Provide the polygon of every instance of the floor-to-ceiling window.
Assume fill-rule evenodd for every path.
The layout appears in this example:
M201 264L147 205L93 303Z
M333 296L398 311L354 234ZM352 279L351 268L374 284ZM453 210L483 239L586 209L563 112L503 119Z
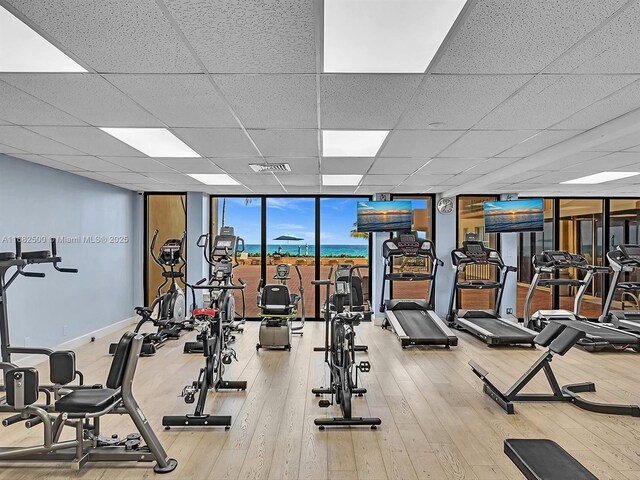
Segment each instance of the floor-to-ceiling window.
M517 289L517 317L523 318L524 305L529 286L535 272L532 264L533 256L547 250L553 250L554 246L554 203L553 199L544 199L544 230L541 232L524 232L519 234L518 257L518 270L517 274L518 278ZM532 312L543 309L549 309L553 308L553 289L550 287L539 286L533 294L532 301Z
M238 264L234 271L234 283L239 284L238 279L242 279L246 284L244 291L246 316L253 317L258 316L258 309L256 303L257 290L262 273L261 272L261 211L262 199L258 197L211 197L211 240L218 233L223 226L234 228L234 233L244 240L245 250L237 255ZM234 291L238 313L242 308L242 292Z
M611 199L609 203L610 207L610 215L609 238L607 251L614 250L619 244L640 244L640 199ZM613 309L640 309L640 300L635 292L627 292L623 294L619 289L614 298ZM640 282L640 270L623 274L620 281L625 282Z
M274 283L273 278L278 264L286 264L290 266L291 279L288 283L289 291L298 293L299 281L297 277L296 266L300 271L303 280L305 316L310 317L315 317L316 301L311 281L316 278L315 262L316 216L316 199L311 197L270 197L265 199L266 217L266 283Z
M591 265L603 265L603 233L603 199L595 199L571 198L573 199L559 199L559 246L561 250L565 250L582 255ZM606 278L601 274L597 274L594 278L583 299L581 314L591 318L596 318L601 314L603 292ZM573 301L575 294L575 287L561 286L559 290L559 307L570 311L573 310ZM584 278L584 272L573 270L562 274L571 278Z
M498 200L497 196L463 195L458 197L458 222L457 243L460 248L468 234L474 234L487 248L498 249L498 238L496 233L486 233L484 218L484 202ZM490 309L495 307L495 290L486 290L460 290L457 297L458 305L468 309ZM482 280L495 281L497 277L496 268L490 265L469 265L459 276L459 281L470 280Z
M412 229L418 232L421 237L436 241L433 237L433 196L429 195L393 195L392 200L406 200L411 201L412 213ZM401 299L401 298L422 299L427 298L428 290L431 285L430 281L423 282L395 282L391 287L392 298ZM401 271L425 273L431 272L433 268L432 262L423 258L415 257L417 258L395 258L394 263L392 267L394 271ZM441 257L449 254L449 252L439 251L436 244L436 254Z
M146 202L146 236L145 255L145 287L146 305L150 305L158 294L158 288L165 280L162 276L162 268L151 257L151 253L149 249L155 230L159 230L155 246L156 259L160 247L166 240L176 238L181 240L186 230L186 194L147 194L145 198ZM185 286L182 279L177 279L178 283L184 292ZM187 245L183 245L183 255L186 260Z

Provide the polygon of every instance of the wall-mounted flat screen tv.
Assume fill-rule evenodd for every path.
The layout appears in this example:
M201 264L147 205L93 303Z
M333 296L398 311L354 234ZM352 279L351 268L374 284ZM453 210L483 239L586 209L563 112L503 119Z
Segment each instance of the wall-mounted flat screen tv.
M371 232L404 231L411 230L412 222L412 210L410 201L366 201L357 203L357 232Z
M543 199L528 199L526 200L500 201L490 201L484 202L484 211L485 231L488 233L505 233L520 232L543 231L544 227L544 216Z

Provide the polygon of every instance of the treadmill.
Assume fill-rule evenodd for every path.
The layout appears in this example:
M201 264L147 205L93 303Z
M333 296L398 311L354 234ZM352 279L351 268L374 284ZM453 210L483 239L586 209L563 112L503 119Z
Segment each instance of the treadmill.
M637 300L640 293L640 282L626 281L621 281L623 274L630 274L640 269L640 245L634 244L620 245L614 250L607 253L607 257L610 265L613 271L610 288L608 292L603 311L599 321L605 323L611 323L619 329L627 330L634 333L640 333L640 310L638 310ZM625 296L631 296L634 300L636 304L636 309L624 310ZM616 295L619 291L621 295L620 301L623 310L612 310L612 305Z
M413 231L401 234L385 241L383 247L384 267L380 311L386 315L382 325L383 328L391 327L398 337L403 348L418 345L441 345L447 348L458 345L458 338L434 311L434 286L438 267L444 264L436 256L433 242L424 238L420 238L417 232ZM387 283L398 282L413 282L415 281L430 281L426 300L418 299L390 299L384 302L384 294ZM420 258L431 261L431 273L419 272L392 271L391 267L395 258L406 260Z
M609 272L609 268L590 265L583 256L563 251L543 251L532 258L535 273L526 297L524 311L524 319L525 325L539 331L552 321L565 324L577 330L584 332L585 336L577 342L576 346L590 352L605 350L621 351L630 348L640 352L640 335L620 330L610 324L593 322L589 321L579 313L582 299L595 274ZM577 288L574 300L574 307L573 312L561 309L555 310L540 310L531 314L532 299L537 286L567 286ZM584 278L559 278L554 276L554 272L566 272L570 269L576 269L584 273Z
M449 305L449 312L446 318L449 324L472 334L484 341L490 346L501 345L519 345L523 344L534 346L534 338L538 333L517 323L501 317L498 314L508 273L517 271L515 267L505 265L504 261L498 251L487 247L473 234L468 234L461 248L453 250L451 254L453 264L455 271ZM495 310L472 310L455 308L459 290L493 290L495 294ZM473 273L466 269L471 266L478 266L478 270L484 270L477 276L484 277L493 269L497 275L500 281L493 281L482 278L478 279L473 279ZM460 273L465 274L465 280L460 280Z

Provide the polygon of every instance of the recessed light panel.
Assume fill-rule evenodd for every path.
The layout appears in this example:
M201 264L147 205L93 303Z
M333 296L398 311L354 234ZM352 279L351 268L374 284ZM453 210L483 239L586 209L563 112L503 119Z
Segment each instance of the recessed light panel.
M323 157L375 157L385 139L390 131L387 130L367 130L359 131L337 130L323 130Z
M324 73L423 73L435 55L466 2L465 0L324 0Z
M322 177L322 184L325 186L357 186L362 179L363 175L333 175L323 174Z
M567 181L561 182L563 184L598 184L621 179L626 178L633 176L640 175L640 172L619 172L603 172Z
M0 5L0 71L5 72L86 72L85 69Z
M192 178L198 181L207 185L240 185L240 183L227 174L187 174Z
M202 157L168 130L164 128L101 128L101 130L145 154L151 157L162 158L174 157L177 158L195 158Z

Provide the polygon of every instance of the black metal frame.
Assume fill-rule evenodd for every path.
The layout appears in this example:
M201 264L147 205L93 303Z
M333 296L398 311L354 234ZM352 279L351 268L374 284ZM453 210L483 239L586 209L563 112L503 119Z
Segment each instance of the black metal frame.
M261 219L261 278L267 278L267 264L264 260L267 256L267 235L266 231L267 219L267 200L270 198L301 198L314 199L315 217L315 253L314 258L315 274L315 278L319 278L320 274L320 229L321 225L320 204L321 200L325 198L342 198L346 199L353 198L367 198L372 201L372 195L315 194L311 195L297 194L288 195L274 194L211 194L209 197L209 232L211 236L217 233L211 231L213 217L212 200L215 198L253 198L260 199ZM313 316L306 317L306 321L324 321L320 314L321 302L320 286L315 286L315 307ZM368 249L369 261L371 261L372 255L372 238L368 239ZM261 321L261 317L246 317L246 321ZM372 276L369 274L369 292L372 292Z

